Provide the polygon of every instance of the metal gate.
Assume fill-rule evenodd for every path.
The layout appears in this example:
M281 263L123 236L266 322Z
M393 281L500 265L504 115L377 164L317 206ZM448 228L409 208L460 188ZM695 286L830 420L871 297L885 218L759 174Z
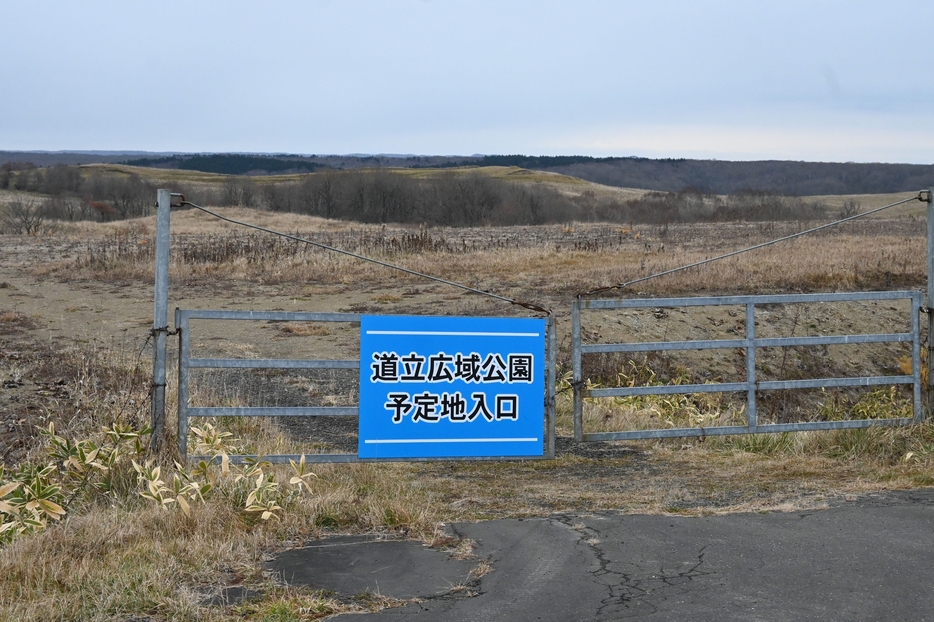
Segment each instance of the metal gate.
M922 421L921 392L921 372L919 315L923 294L913 291L847 293L613 300L575 300L572 307L572 346L575 438L580 441L615 440L820 430L902 425ZM724 305L745 306L745 336L737 339L662 341L635 343L582 343L581 314L582 310L643 309L660 309ZM746 425L728 425L624 430L586 433L583 428L584 399L591 398L713 393L746 392ZM583 356L601 353L635 353L710 349L745 349L745 379L741 381L682 385L603 387L592 388L583 374ZM822 336L758 338L756 334L755 313L757 305L861 301L910 300L911 332ZM908 384L913 386L913 417L799 422L795 423L759 424L757 420L757 392L834 387L861 387ZM878 343L886 342L911 343L911 375L897 375L761 381L757 380L757 349L766 347L821 346Z
M183 459L210 460L216 456L188 456L189 419L200 417L286 416L307 417L338 416L359 416L359 404L351 406L255 407L246 406L228 407L194 406L190 404L190 370L195 369L285 369L296 370L347 369L360 370L359 357L345 360L210 358L192 358L191 353L191 319L213 320L299 322L340 322L360 325L361 315L350 313L320 313L208 310L175 310L175 323L179 338L178 388L178 450ZM555 366L556 352L554 318L550 317L546 322L545 387L545 422L543 455L525 459L553 459L555 454ZM308 462L359 462L357 455L350 453L308 453L303 455ZM278 454L261 456L268 462L279 463L300 459L303 454ZM485 460L512 459L508 456L497 457L445 458L451 460ZM232 461L239 462L258 456L229 456Z

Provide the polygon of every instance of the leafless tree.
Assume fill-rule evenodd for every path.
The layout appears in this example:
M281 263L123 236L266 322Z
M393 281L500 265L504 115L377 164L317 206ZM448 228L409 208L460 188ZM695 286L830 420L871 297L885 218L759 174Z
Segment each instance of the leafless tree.
M60 220L71 221L86 220L91 217L89 204L77 197L63 196L54 196L46 202L46 211L49 218Z
M37 235L49 228L47 211L44 204L34 200L17 200L8 204L0 213L0 227L5 233L14 234Z
M862 207L859 201L852 199L848 199L844 201L839 212L839 218L846 218L860 214L862 211Z
M258 195L256 186L252 181L246 180L240 181L235 178L230 178L224 182L223 193L223 204L229 206L255 207L258 201Z

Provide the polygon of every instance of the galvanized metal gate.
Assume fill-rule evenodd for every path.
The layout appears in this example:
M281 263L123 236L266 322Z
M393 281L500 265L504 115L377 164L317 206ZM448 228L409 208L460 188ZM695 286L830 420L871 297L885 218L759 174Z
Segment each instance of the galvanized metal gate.
M214 358L192 358L191 353L191 319L212 320L298 322L338 322L360 324L361 314L345 313L324 313L209 310L175 310L175 324L179 337L178 387L178 451L183 458L198 460L211 460L215 456L188 456L189 419L201 417L287 416L306 417L339 416L359 416L359 406L249 407L216 407L194 406L190 404L190 370L195 369L281 369L300 370L345 369L360 370L360 357L344 360ZM545 422L543 456L523 459L553 459L555 454L555 393L556 347L554 317L546 320L545 401ZM303 454L307 462L359 462L357 455L349 453L308 453L290 455L282 454L261 456L264 460L276 463L299 460ZM483 460L510 459L509 455L477 458L446 458L452 460ZM238 455L229 457L237 462L257 456Z
M575 438L580 441L593 441L820 430L902 425L922 421L920 337L919 316L923 293L912 291L877 292L644 299L618 300L575 300L572 309L572 346ZM659 309L724 305L745 306L745 336L739 339L664 341L637 343L582 343L581 312L585 310L638 309ZM745 350L745 379L741 381L682 385L606 387L592 388L583 374L583 356L603 353L630 353L717 349L738 348ZM584 430L584 400L590 398L711 393L746 392L746 425L731 425L588 432ZM912 384L913 418L858 419L769 424L760 424L757 419L757 391L808 389L830 387L858 387ZM894 300L910 300L911 332L820 336L757 338L755 326L756 305L777 304ZM758 381L756 352L759 348L774 347L862 344L904 341L911 344L911 375L902 375Z

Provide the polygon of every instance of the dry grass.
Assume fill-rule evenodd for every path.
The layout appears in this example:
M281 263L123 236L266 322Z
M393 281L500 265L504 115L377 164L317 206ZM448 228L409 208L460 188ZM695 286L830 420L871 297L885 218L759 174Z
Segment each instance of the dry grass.
M324 336L330 334L330 330L327 326L319 324L292 322L287 322L279 325L278 328L281 332L291 335L300 336Z
M286 619L316 619L334 613L377 609L388 604L380 599L343 601L332 595L279 587L262 574L262 561L272 552L330 532L378 532L399 534L444 546L451 544L437 529L442 522L575 511L615 511L706 515L724 512L820 508L842 494L934 484L934 424L915 427L664 442L606 443L576 448L563 443L557 460L546 462L316 465L308 493L293 499L276 521L263 522L239 508L230 495L213 495L204 505L193 503L190 518L176 508L161 509L136 496L131 487L123 498L92 502L43 533L15 540L0 555L0 620L56 620L63 619L106 620L145 615L158 619L224 620L279 615ZM262 421L237 419L221 422L258 452L293 452L299 448L281 429ZM210 606L207 601L231 583L259 591L258 599L238 606ZM559 436L570 435L569 393L563 392L559 404ZM95 387L94 376L105 367L93 367L82 386ZM198 403L225 403L223 398L203 393ZM89 393L86 398L106 404L108 395ZM289 468L273 469L278 480L287 480ZM105 368L111 370L126 366L123 361Z
M139 497L135 474L125 464L108 472L111 479L122 483L113 494L101 495L87 488L69 504L67 518L36 534L22 536L4 546L0 561L0 620L110 620L142 615L160 619L224 620L302 612L301 619L315 619L338 612L361 612L385 607L390 601L378 598L347 601L317 592L282 588L263 574L262 563L272 551L330 532L375 532L420 539L430 544L444 540L437 526L445 519L427 489L412 483L413 471L411 465L317 465L303 494L284 496L278 520L261 521L255 513L243 511L248 482L223 477L218 466L212 471L218 486L204 503L192 502L190 517L175 506L163 509ZM132 350L93 344L53 352L42 349L16 355L17 377L67 377L72 379L49 405L55 408L46 415L56 421L56 431L72 438L94 438L100 426L115 422L139 425L147 416L147 375L141 374ZM228 419L222 423L243 439L237 447L261 454L302 450L270 420ZM242 584L263 594L257 602L234 606L216 606L208 602L230 584ZM49 461L44 444L37 440L19 465L44 465ZM226 404L229 400L204 389L196 398L207 404ZM287 466L266 468L280 482L287 482L293 471ZM168 456L163 457L164 478L169 481L174 470ZM170 376L168 408L174 410L175 388ZM173 446L174 422L168 423L169 447Z
M643 277L789 234L814 223L744 223L625 227L589 225L464 229L364 226L290 214L277 214L225 207L223 214L353 252L397 263L410 269L512 295L566 296ZM688 293L806 291L885 289L923 285L926 275L924 230L910 219L872 220L854 223L815 237L795 240L634 286L632 290L651 295L672 295ZM202 213L189 211L173 215L173 278L189 281L231 279L273 284L296 283L347 284L391 278L400 285L421 283L418 278L310 246L258 233L244 232ZM85 248L74 261L37 266L36 274L116 281L152 278L152 218L147 218L129 224L104 226L86 223L73 228L72 233L86 238Z
M16 310L0 311L0 334L15 332L24 329L34 328L37 325L34 319Z
M17 539L0 554L0 620L117 619L316 619L338 612L374 609L387 604L379 600L347 602L330 595L279 587L262 574L262 562L270 553L331 532L384 532L447 546L437 528L442 522L598 510L699 515L727 512L823 507L843 495L934 484L934 425L783 435L580 445L571 444L570 391L559 394L559 454L557 460L532 462L315 465L308 493L292 498L278 520L262 521L223 493L193 504L190 518L177 508L161 509L143 500L131 484L122 498L89 498L66 519L39 534ZM227 207L227 215L396 261L407 267L550 305L565 314L571 296L593 287L620 282L790 233L801 223L629 227L585 225L462 230L367 226ZM634 290L656 295L692 293L833 290L918 287L925 281L923 226L907 217L852 225L811 242L799 241L637 286ZM183 287L221 283L251 288L286 284L299 297L327 290L336 298L355 287L365 291L352 303L375 308L425 304L425 283L404 275L388 277L384 269L297 245L241 232L198 211L173 212L173 283ZM112 419L145 421L148 359L132 349L95 350L65 347L3 362L20 375L68 379L69 396L45 407L65 434L89 434ZM33 275L113 283L152 283L152 218L125 223L71 225L48 243L74 249L71 258L23 263ZM744 417L742 407L714 394L669 404L647 399L589 404L588 430L695 420L725 422ZM216 422L239 439L237 448L262 453L307 451L275 422L243 418ZM305 338L338 339L339 328L294 322L269 325L278 338L293 344ZM236 606L208 605L207 600L231 584L261 591L256 601ZM196 389L197 405L222 405L244 396L205 385ZM698 375L700 366L656 364L638 373ZM0 313L0 325L27 332L29 317L16 310ZM450 302L458 312L489 311L475 296ZM45 453L36 443L28 460L40 464ZM279 482L289 480L288 466L271 470ZM240 356L266 356L246 342ZM176 397L170 374L169 408Z
M0 620L105 620L128 615L152 615L159 619L240 619L234 610L210 606L205 602L230 583L241 583L268 593L266 607L273 607L281 597L274 584L261 573L265 556L292 541L316 537L323 529L404 530L412 537L433 538L438 517L429 501L412 497L419 492L378 467L348 464L349 468L320 467L309 494L289 508L280 522L263 523L233 508L223 499L193 505L190 517L177 510L165 510L129 499L118 507L96 507L36 535L24 537L5 547L0 560ZM311 594L298 600L316 599L322 612L362 610L319 594Z
M890 194L838 195L825 195L808 197L808 200L824 203L828 208L829 214L836 215L847 201L856 202L864 212L896 202L912 196L917 193L894 193ZM925 219L927 211L927 204L919 201L913 201L869 217L874 218L879 217L884 218L901 217L918 218Z

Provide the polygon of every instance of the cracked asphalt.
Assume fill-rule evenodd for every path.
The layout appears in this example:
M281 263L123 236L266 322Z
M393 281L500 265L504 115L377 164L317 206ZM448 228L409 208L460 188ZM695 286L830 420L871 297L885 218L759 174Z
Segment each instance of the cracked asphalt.
M424 549L415 556L391 551L378 542L360 543L360 548L330 547L330 557L313 559L297 550L275 568L287 579L290 568L294 581L344 593L372 590L378 582L382 594L411 600L403 606L353 618L390 621L414 619L447 622L502 620L518 621L691 620L934 620L934 488L870 496L849 502L842 501L825 510L690 517L609 513L452 524L455 535L475 541L473 565L489 564L486 574L471 573L465 563L411 541L406 546ZM302 581L294 572L301 567L307 574ZM348 582L348 563L355 579ZM344 549L344 558L333 552Z

